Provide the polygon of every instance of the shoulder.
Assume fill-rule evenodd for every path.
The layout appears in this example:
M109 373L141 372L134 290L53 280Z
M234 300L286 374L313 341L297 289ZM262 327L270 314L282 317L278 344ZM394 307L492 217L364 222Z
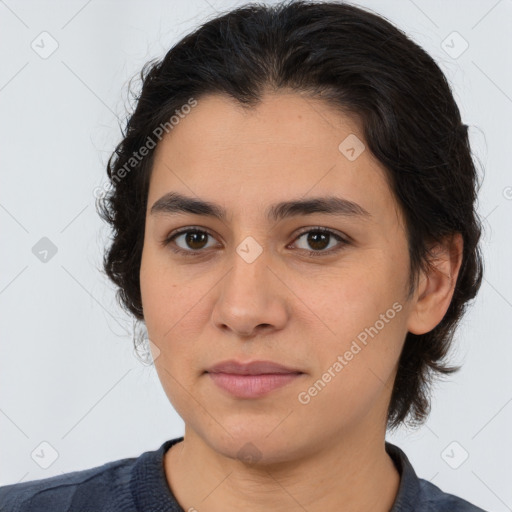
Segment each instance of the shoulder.
M391 512L407 512L411 511L418 512L487 512L482 509L459 497L445 492L429 481L418 477L407 456L399 447L386 441L386 450L393 460L400 475L400 482L397 496Z
M83 503L90 510L94 509L95 502L102 505L96 510L117 510L122 509L122 501L129 502L130 498L129 484L131 476L131 470L137 458L133 457L110 462L93 468L68 473L38 480L14 484L0 487L0 512L30 512L80 510ZM115 494L111 491L115 489Z
M486 511L459 497L442 491L439 487L426 480L419 478L419 484L423 500L428 507L428 510L437 511L462 512L486 512Z

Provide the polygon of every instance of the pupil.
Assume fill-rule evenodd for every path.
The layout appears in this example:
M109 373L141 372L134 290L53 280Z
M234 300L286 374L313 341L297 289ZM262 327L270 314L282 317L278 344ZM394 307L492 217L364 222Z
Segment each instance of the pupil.
M191 248L196 249L202 248L204 244L202 246L200 243L200 247L195 246L194 243L197 242L197 238L202 238L202 242L207 242L206 241L207 234L202 232L192 231L194 232L189 232L186 236L186 242Z
M318 232L313 232L308 235L308 242L311 247L318 250L319 249L323 249L328 246L328 240L329 234ZM319 242L319 238L321 241ZM318 244L319 243L320 243L319 247Z

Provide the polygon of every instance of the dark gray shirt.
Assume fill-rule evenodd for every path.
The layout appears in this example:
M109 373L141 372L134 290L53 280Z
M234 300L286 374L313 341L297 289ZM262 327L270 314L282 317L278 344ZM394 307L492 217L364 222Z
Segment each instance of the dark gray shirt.
M137 457L122 459L89 469L63 474L40 480L26 482L0 487L0 511L7 512L184 512L171 492L165 476L163 460L165 452L174 444L184 439L182 437L166 441L156 450L146 452ZM445 493L428 481L418 478L405 453L396 446L386 441L386 450L393 460L401 477L398 494L390 512L486 512L462 499L450 494Z

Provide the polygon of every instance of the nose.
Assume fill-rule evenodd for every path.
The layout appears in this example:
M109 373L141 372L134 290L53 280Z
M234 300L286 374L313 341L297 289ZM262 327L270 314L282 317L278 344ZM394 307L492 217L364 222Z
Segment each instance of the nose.
M250 338L262 333L269 333L275 330L283 329L289 317L286 288L280 279L276 278L276 271L270 268L271 263L264 250L256 260L249 262L235 252L232 259L232 266L219 284L218 293L212 312L212 321L215 327L226 332L230 331L239 337Z

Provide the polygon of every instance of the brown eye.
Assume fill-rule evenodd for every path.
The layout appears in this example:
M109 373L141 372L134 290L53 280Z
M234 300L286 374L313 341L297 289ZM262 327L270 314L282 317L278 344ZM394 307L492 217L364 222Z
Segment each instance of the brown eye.
M214 237L204 230L190 229L185 229L171 235L163 243L164 246L171 245L176 246L170 248L175 252L190 255L196 255L213 246L207 246L209 239Z
M321 232L308 232L306 238L308 245L315 250L322 250L328 247L331 236L330 234L326 234Z
M204 232L194 231L190 231L185 233L184 234L184 241L188 248L195 249L195 250L204 248L207 242L208 234Z
M302 239L303 246L298 248L308 252L312 255L320 255L324 253L329 254L338 250L348 243L346 240L336 233L326 228L314 228L316 229L311 229L300 234L295 241L296 242Z

